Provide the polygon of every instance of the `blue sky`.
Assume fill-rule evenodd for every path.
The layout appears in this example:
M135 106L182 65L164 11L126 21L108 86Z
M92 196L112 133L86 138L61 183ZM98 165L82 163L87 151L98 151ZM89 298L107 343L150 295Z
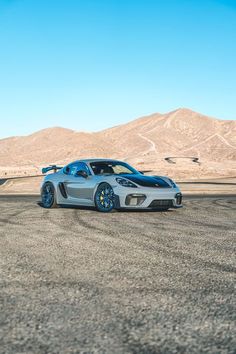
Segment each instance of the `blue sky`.
M96 131L108 127L126 122L140 116L156 112L163 113L181 107L187 107L205 114L225 119L236 119L236 1L211 0L0 0L0 119L1 123L0 138L15 135L24 135L43 128L53 126L62 126L78 130Z

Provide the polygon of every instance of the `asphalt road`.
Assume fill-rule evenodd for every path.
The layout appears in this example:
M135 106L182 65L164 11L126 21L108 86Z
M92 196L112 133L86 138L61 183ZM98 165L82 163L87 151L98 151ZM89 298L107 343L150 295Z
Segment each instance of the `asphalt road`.
M236 265L236 197L187 198L183 209L164 212L116 212L109 214L102 214L92 210L65 208L50 210L42 209L37 203L38 197L0 197L0 353L46 353L141 353L236 353L236 299L235 295Z

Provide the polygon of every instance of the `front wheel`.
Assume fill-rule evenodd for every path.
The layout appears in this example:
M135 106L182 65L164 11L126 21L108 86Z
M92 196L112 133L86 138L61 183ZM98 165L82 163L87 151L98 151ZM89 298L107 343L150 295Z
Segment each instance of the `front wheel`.
M112 187L107 183L103 183L99 185L95 194L95 204L98 211L103 212L109 212L114 209L114 192Z
M57 207L56 198L55 189L52 183L50 182L46 182L43 186L41 192L41 196L42 206L45 208L53 208Z

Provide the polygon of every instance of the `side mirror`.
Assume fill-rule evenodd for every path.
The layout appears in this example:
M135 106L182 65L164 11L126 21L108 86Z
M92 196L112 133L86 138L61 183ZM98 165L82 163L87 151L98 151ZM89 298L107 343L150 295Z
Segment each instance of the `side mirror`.
M80 176L84 178L88 178L88 176L87 172L83 170L80 170L76 172L76 176Z

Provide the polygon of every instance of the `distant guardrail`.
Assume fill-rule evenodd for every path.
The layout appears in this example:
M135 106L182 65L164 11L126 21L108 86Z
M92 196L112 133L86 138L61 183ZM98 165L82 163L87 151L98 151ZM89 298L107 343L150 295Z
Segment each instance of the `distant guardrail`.
M179 184L183 184L188 185L192 184L197 185L230 185L235 186L236 184L235 182L229 182L211 181L197 180L199 181L180 181L176 180L176 183ZM14 177L4 178L0 178L0 186L6 183L8 180L23 179L38 177L43 177L46 175L33 175L29 176L24 176ZM236 178L236 176L234 177L222 177L225 179ZM147 171L142 171L143 173L148 172L153 172L149 170L145 170Z
M40 174L42 175L36 175L24 176L20 176L8 177L0 178L0 185L6 184L5 183L9 180L20 179L24 179L38 177L42 177L45 175Z
M176 181L177 184L184 184L189 185L187 184L192 185L190 184L198 185L196 184L205 185L232 185L232 186L236 185L236 183L232 182L219 182L211 181L213 182L209 181L186 181L180 182L182 181Z

